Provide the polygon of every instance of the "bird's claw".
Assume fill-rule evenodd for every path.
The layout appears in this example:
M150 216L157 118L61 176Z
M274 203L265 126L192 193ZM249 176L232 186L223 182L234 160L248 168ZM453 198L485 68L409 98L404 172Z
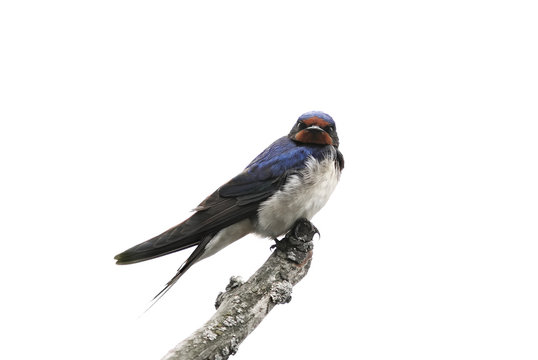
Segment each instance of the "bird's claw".
M313 225L308 219L304 218L299 218L294 224L291 230L296 238L307 238L312 239L315 234L321 236L319 231L316 226Z
M279 239L275 237L273 240L276 242L274 244L270 246L270 249L271 251L278 247L279 243L282 241L280 240Z
M275 244L271 245L270 250L278 249L284 246L283 242L287 239L292 241L292 243L298 243L300 242L305 243L311 241L316 233L320 237L320 233L316 226L313 225L308 219L304 218L299 218L293 225L290 229L282 239L274 238Z

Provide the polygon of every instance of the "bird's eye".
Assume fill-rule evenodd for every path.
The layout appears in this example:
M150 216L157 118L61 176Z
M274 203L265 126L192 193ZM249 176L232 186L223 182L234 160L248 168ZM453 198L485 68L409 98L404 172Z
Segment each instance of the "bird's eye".
M302 122L298 122L296 126L298 130L299 129L300 130L306 128L306 125Z
M327 128L328 132L333 132L335 130L334 127L335 126L328 126Z

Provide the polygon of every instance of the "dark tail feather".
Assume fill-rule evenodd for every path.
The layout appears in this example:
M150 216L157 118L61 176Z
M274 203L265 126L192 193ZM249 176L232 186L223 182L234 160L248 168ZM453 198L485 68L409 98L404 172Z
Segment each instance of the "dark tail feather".
M156 302L162 298L179 279L193 264L197 262L200 257L203 253L205 248L210 241L213 237L213 234L204 237L200 243L197 247L189 257L180 267L175 275L168 281L166 285L152 300L151 304L146 311L150 309Z
M191 247L200 244L200 236L185 236L181 230L182 223L149 240L134 246L127 250L119 254L114 257L119 265L131 264L151 259L162 256Z

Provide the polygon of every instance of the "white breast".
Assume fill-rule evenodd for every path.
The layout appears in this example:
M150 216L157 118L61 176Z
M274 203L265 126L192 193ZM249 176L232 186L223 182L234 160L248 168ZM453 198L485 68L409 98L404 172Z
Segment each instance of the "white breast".
M256 233L266 237L276 237L281 235L288 231L297 219L302 218L310 219L324 206L337 185L340 176L340 172L335 163L336 151L333 151L333 156L319 162L313 158L307 160L306 167L301 171L299 175L291 175L288 179L284 187L263 203L260 206L258 213L258 220L256 224Z

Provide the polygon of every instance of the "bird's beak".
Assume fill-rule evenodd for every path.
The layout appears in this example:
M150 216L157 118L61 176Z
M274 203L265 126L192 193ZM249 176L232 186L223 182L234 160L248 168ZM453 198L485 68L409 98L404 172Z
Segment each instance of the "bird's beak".
M319 132L323 132L324 130L320 127L316 125L313 125L306 128L306 130Z

